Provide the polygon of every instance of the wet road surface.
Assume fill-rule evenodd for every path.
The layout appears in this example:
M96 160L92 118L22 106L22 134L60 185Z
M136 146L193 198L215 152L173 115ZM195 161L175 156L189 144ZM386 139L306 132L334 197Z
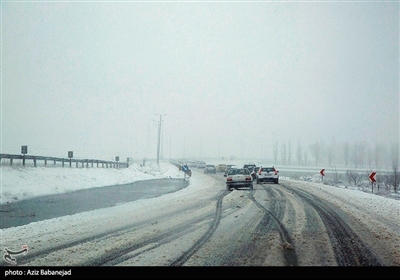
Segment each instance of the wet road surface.
M180 179L155 179L151 180L138 181L128 184L107 186L80 190L68 193L43 196L12 203L6 204L0 206L1 222L1 229L29 224L29 223L78 213L103 208L109 207L139 199L143 199L150 198L177 191L184 188L188 185L187 181Z

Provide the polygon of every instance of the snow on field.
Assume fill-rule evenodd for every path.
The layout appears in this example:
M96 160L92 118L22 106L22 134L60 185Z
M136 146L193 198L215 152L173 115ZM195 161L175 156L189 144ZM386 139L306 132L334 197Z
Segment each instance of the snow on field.
M81 236L86 234L90 236L93 232L99 233L106 229L119 228L129 222L126 218L126 213L135 213L136 219L146 219L155 213L173 211L177 207L187 206L196 199L200 200L209 196L210 192L215 191L221 182L199 170L194 170L192 177L188 178L189 182L188 187L172 193L153 198L134 201L107 208L31 223L25 226L13 227L1 230L1 246L29 244L30 248L38 246L37 242L51 246L52 242L66 235L71 238L76 235L75 232L78 228ZM123 184L139 180L150 180L160 178L184 178L183 172L173 165L166 162L160 162L159 166L154 163L150 163L145 167L135 164L128 168L120 169L86 168L39 168L2 166L1 173L1 195L2 203L8 203L47 194L63 193L85 188L90 188L115 184ZM372 209L374 214L393 219L397 224L400 213L400 200L370 193L343 185L332 186L319 182L303 182L289 178L284 178L285 182L294 186L305 188L312 193L319 194L323 193L328 201L332 201L351 198L351 203L362 209ZM233 191L231 198L240 200L239 192ZM367 212L354 213L364 219ZM50 265L49 260L45 259L43 265Z

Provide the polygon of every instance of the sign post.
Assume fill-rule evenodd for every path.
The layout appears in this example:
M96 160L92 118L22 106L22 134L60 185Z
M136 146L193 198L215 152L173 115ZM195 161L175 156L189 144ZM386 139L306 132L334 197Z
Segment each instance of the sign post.
M325 169L321 169L320 172L322 181L323 183L323 178L325 175L324 171L325 173Z
M119 167L119 156L115 156L115 160L117 163L116 164L118 169Z
M27 145L23 145L25 146L21 146L21 152L22 156L23 166L25 166L25 154L27 154Z
M372 188L372 194L373 192L374 183L376 182L376 172L372 172L369 176L370 182L371 180Z
M181 169L184 173L184 177L183 181L184 180L186 179L186 175L189 175L187 176L191 177L191 171L188 166L189 165L185 164L183 165L182 165Z
M68 151L69 164L70 168L71 166L73 155L73 151Z

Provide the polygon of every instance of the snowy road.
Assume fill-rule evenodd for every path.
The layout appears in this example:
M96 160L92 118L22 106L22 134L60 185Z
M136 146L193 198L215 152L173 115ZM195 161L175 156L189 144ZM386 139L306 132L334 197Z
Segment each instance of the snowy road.
M29 253L18 258L18 266L400 266L400 203L396 200L382 198L380 203L388 205L375 210L369 200L371 194L315 183L281 179L279 185L269 184L254 184L254 191L240 190L226 191L222 175L209 175L194 173L193 180L198 180L185 189L155 198L140 200L111 207L38 222L23 226L3 230L2 244L29 245Z

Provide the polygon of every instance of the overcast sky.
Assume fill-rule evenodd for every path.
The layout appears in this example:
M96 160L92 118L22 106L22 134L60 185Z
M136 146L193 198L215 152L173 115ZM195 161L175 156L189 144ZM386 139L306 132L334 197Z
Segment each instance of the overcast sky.
M291 142L294 147L299 140L304 146L319 140L343 142L367 141L392 144L399 141L399 1L355 2L348 1L238 2L207 1L103 2L2 1L1 60L1 152L19 154L23 145L28 145L28 154L67 157L67 151L73 151L76 158L112 159L118 155L123 161L127 158L155 158L157 154L158 123L162 114L162 150L165 157L186 157L256 156L261 152L268 154L275 142Z

